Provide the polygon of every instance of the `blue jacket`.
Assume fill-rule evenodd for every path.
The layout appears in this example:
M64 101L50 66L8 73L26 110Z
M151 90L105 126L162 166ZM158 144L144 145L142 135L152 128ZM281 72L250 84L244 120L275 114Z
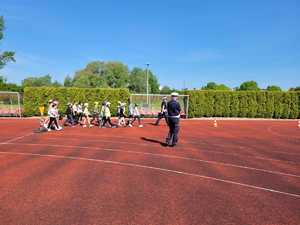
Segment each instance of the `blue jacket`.
M168 116L171 117L180 117L181 108L179 103L177 101L173 100L172 100L168 102L167 106Z

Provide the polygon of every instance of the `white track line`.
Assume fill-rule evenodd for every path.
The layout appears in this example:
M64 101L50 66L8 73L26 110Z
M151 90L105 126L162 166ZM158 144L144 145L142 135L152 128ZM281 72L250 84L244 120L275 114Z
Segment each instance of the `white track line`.
M256 168L252 167L244 166L228 163L218 162L219 161L204 160L188 157L177 156L164 154L152 153L146 152L134 151L119 149L104 148L92 147L81 146L65 145L59 145L43 144L27 143L21 144L16 144L19 145L38 146L66 148L73 148L71 149L77 148L89 150L105 151L116 152L123 152L132 154L151 155L149 156L168 158L178 159L192 161L204 163L209 164L213 164L231 167L256 171L268 173L278 175L288 176L293 177L300 178L300 175L292 174L281 172L275 171ZM7 143L10 145L15 145L15 143ZM59 151L64 149L55 149Z
M73 136L84 137L88 137L96 139L100 139L102 141L101 137L102 138L110 138L113 136L109 136L105 135L106 136L100 135L89 135L83 134L85 135L72 134L68 134L63 136L63 138L66 138L68 136L75 137ZM141 145L148 146L149 144L137 143L135 142L140 140L141 139L131 138L132 142L122 141L117 141L120 143L136 145L136 144ZM270 153L278 153L282 155L291 155L300 156L300 153L292 153L279 151L267 150L269 154ZM259 151L257 152L252 152L252 150L251 148L246 146L241 146L246 150L244 150L240 148L238 149L241 150L244 152L249 152L249 150L253 153L260 153ZM223 147L225 146L220 144L210 143L204 142L200 140L202 143L219 147ZM189 141L185 141L182 137L184 145L185 144L194 144L198 145L199 143L200 142ZM121 136L113 135L114 138L124 138L124 136ZM156 137L150 137L150 139L154 138ZM53 138L47 138L50 139L54 139L55 137ZM110 142L105 140L105 141L102 142ZM58 138L57 138L58 140L60 139ZM129 139L127 138L126 138L127 140ZM95 141L94 141L92 142L97 142Z
M199 151L211 153L226 155L241 157L251 158L255 158L263 160L273 161L278 162L283 162L291 164L300 164L297 162L286 160L274 159L272 158L256 156L247 155L232 153L224 152L220 151L208 150L203 149L185 148L181 148L185 150L195 151L199 152ZM102 142L113 143L117 143L130 144L146 146L149 146L149 144L145 144L133 142L126 142L110 141L106 141L106 140ZM22 144L21 142L19 143L14 143L17 144ZM57 138L57 140L62 140L59 138ZM48 139L50 139L49 137ZM53 137L52 139L54 139ZM77 138L76 140L78 140ZM28 144L27 142L26 144Z
M98 143L103 143L101 142L108 143L114 143L129 144L134 145L149 146L149 144L143 143L130 142L122 141L115 141L117 140L112 141L108 140L104 140L100 138L100 140L93 140L89 140L89 142ZM300 156L300 153L290 153L278 151L271 151L267 153L278 153L283 155L287 155ZM261 153L259 151L257 152L253 152L251 148L249 147L244 146L240 146L238 150L242 150L244 152L257 153ZM63 138L55 138L49 137L51 138L47 138L47 140L63 140L61 139ZM225 145L211 143L211 145L221 147L227 146ZM65 140L77 140L79 139L73 138L68 138L64 137L63 139ZM198 144L200 143L192 142L185 142L183 143L189 143ZM106 137L110 137L111 139L111 135ZM206 143L204 144L208 144L210 143ZM115 136L112 137L115 138ZM99 139L99 137L97 138ZM137 141L136 139L135 141ZM200 142L202 142L201 140ZM188 149L190 149L189 147ZM243 150L244 149L246 150Z
M25 134L25 135L13 138L0 143L1 144L6 144L19 140L32 135L35 133L27 133L29 134Z
M263 160L273 161L278 162L285 162L291 164L298 164L300 163L292 161L286 160L282 160L265 157L256 156L252 156L240 154L230 153L219 151L210 150L200 149L187 148L183 148L184 150L199 151L212 153L219 154L234 156L241 157L251 158L255 158ZM0 145L3 144L12 143L10 142L15 141L31 135L35 133L31 133L26 135L12 139L8 141L0 143ZM109 141L104 141L102 142L113 143L117 143L130 144L134 144L132 143L134 142L127 142ZM148 144L136 143L134 143L135 145L139 145L148 146ZM13 143L16 144L24 144L20 142L21 143ZM58 138L57 138L57 140L62 140ZM94 137L98 137L93 135L92 135ZM26 144L30 144L28 143L23 143ZM85 134L84 136L86 136ZM49 137L48 139L50 139ZM53 137L52 139L54 139Z
M293 197L300 198L300 195L286 192L284 192L272 189L260 187L252 185L226 180L213 177L205 176L197 174L190 173L174 170L172 170L164 168L147 166L139 164L127 163L125 163L117 161L104 160L87 158L79 157L65 156L51 155L47 155L32 153L10 152L0 152L0 154L22 155L29 156L47 157L54 158L62 159L79 160L104 163L117 165L130 167L134 167L139 168L148 169L165 172L189 176L196 177L204 179L216 181L229 184L233 184L236 185L253 189L265 191L288 196Z
M281 134L277 132L272 129L274 126L271 126L267 128L267 131L273 135L284 138L286 138L286 140L291 139L296 139L293 141L297 142L300 142L300 138L299 140L295 137ZM295 126L296 128L296 125Z

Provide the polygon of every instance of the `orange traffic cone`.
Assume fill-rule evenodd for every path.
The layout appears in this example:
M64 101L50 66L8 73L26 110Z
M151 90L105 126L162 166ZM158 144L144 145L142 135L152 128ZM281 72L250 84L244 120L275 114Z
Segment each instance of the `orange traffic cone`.
M214 120L213 126L216 127L218 127L217 120Z

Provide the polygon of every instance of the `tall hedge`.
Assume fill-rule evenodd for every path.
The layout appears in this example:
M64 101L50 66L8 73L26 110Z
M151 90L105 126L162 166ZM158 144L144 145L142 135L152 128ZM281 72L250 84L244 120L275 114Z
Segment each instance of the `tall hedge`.
M239 117L262 118L300 118L300 92L260 91L213 91L192 90L181 93L190 95L189 108L189 117ZM60 103L60 111L65 112L67 102L87 102L92 106L95 101L101 102L107 100L111 102L112 115L116 114L117 101L128 101L130 94L127 89L112 89L108 88L104 89L88 88L45 87L28 87L24 89L24 114L27 116L39 115L39 106L47 103L49 99L58 99Z
M238 117L261 118L289 118L291 119L300 118L300 92L262 91L214 91L190 90L183 93L190 95L189 110L189 117Z
M125 89L118 89L104 88L106 89L98 88L78 88L56 87L28 87L24 89L24 100L23 98L24 106L24 112L25 116L30 116L39 115L39 106L46 104L51 99L57 99L60 103L60 112L65 113L67 102L87 102L90 106L91 111L95 102L102 102L107 99L111 104L112 114L115 115L116 113L117 101L123 101L127 102L130 96L129 90Z

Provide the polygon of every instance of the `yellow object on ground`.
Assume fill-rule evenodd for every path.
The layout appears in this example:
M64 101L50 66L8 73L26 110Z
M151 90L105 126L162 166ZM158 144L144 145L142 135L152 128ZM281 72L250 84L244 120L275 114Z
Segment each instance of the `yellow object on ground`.
M45 115L44 114L45 108L44 106L40 106L39 109L41 116Z

